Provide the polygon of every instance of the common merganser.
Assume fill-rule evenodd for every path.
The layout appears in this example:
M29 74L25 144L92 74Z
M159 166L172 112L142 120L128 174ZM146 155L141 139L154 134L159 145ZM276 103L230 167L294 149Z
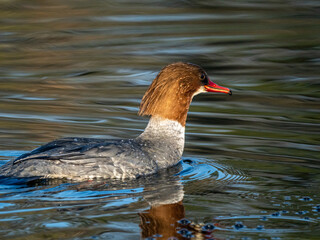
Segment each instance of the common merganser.
M165 66L156 77L141 100L139 115L145 115L152 116L144 132L134 139L118 140L83 138L64 138L50 142L3 165L0 169L0 176L20 178L21 177L58 178L63 178L75 180L80 180L98 178L104 178L131 179L155 173L160 169L172 166L179 162L183 152L184 144L185 127L188 109L193 97L201 92L216 92L232 94L231 90L213 83L202 68L196 64L178 62Z

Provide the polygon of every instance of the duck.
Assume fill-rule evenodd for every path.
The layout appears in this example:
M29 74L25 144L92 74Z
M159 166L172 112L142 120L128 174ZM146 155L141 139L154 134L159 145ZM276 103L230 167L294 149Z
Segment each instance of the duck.
M161 169L168 168L178 164L183 154L185 139L185 129L188 110L193 97L201 93L223 93L232 95L232 91L228 88L220 86L210 80L204 69L195 64L183 62L177 62L165 66L157 75L142 98L138 115L150 117L148 124L142 134L132 139L106 139L71 137L64 138L52 141L29 152L25 153L1 166L0 173L1 177L53 179L54 178L75 180L96 179L100 178L107 179L133 179L157 173Z

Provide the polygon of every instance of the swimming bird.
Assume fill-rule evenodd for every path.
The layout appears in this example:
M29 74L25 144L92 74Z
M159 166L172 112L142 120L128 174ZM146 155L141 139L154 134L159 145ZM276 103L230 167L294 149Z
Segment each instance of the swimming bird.
M143 133L134 139L115 140L87 138L64 138L50 142L18 157L14 160L8 162L0 168L0 176L17 178L26 177L53 178L63 178L77 180L100 178L132 179L156 173L161 169L175 165L179 162L183 152L185 139L185 128L188 109L194 95L205 92L218 92L232 95L231 90L213 83L209 78L207 74L200 66L190 63L177 62L168 65L161 70L151 84L142 99L138 115L151 117Z

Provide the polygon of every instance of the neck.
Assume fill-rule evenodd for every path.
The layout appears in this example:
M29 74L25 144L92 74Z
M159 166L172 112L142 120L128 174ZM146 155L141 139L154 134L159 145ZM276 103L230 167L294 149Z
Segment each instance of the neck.
M192 96L193 91L186 91L185 89L186 87L178 82L173 83L170 87L164 84L160 85L159 83L160 87L155 87L158 86L156 81L154 81L144 96L141 102L140 107L139 115L147 115L155 117L156 116L160 116L164 119L166 119L179 122L184 127L186 123L187 114L193 95Z
M191 101L192 97L178 97L179 94L177 94L173 97L167 98L162 100L160 104L156 106L154 111L153 116L160 116L164 119L171 120L172 122L176 122L185 127L186 123L187 115Z
M183 152L184 144L185 127L181 125L178 121L171 120L162 118L158 116L152 116L145 130L138 138L144 140L150 141L155 143L155 146L158 146L162 144L166 146L163 147L169 146L177 150L181 158Z

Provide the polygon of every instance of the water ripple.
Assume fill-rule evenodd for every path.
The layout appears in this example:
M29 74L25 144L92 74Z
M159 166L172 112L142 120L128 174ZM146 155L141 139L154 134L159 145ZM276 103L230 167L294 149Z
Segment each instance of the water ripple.
M191 181L207 179L209 178L224 182L244 181L248 178L241 170L235 169L229 166L220 164L216 162L212 161L205 160L193 158L185 158L181 161L183 170L177 174L182 177L183 182L187 182Z

